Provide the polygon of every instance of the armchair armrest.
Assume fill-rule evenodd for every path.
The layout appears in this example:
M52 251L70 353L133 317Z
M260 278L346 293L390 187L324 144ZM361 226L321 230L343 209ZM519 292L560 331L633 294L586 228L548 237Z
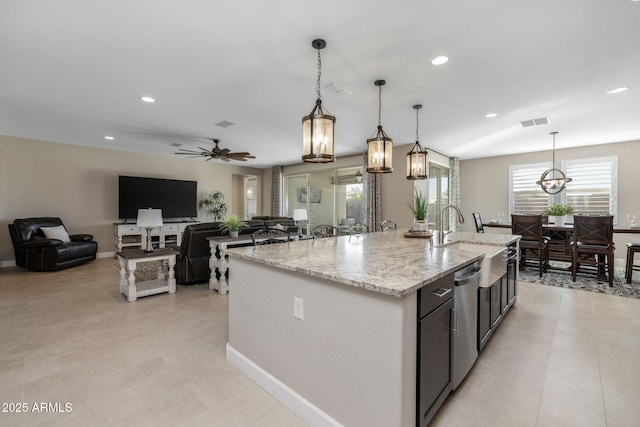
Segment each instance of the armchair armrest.
M47 239L42 238L36 239L26 241L21 243L17 245L18 248L25 249L29 249L49 247L62 245L64 243L60 240L56 239Z
M70 235L69 237L71 241L89 241L93 240L93 235L89 234L73 234L75 235Z

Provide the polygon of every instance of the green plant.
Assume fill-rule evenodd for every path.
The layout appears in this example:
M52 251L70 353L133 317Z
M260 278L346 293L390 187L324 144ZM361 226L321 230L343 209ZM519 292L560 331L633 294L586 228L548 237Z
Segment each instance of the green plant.
M574 208L570 206L566 205L558 204L553 204L546 209L543 213L543 215L552 216L560 216L569 215L574 212Z
M205 209L210 216L212 221L221 221L226 215L228 210L228 206L224 200L224 194L219 191L214 191L199 203L199 207Z
M221 229L226 232L235 232L248 225L245 221L241 220L237 214L231 214L226 221L222 223Z
M416 189L414 192L413 202L409 205L415 219L418 220L425 220L429 212L429 208L427 196L420 191Z

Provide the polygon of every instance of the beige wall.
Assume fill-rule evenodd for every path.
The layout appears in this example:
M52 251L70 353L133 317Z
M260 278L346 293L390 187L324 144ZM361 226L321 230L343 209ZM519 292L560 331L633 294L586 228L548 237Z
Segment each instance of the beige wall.
M499 212L504 212L508 217L509 207L509 165L532 163L550 161L552 156L551 151L460 161L461 181L461 207L467 223L463 224L463 231L475 231L471 215L472 212L479 212L485 221L495 218ZM618 216L617 220L620 225L627 225L626 215L633 212L640 216L640 199L638 190L640 183L638 176L638 160L640 156L640 141L599 145L586 147L556 150L556 164L560 164L562 160L616 155L618 159ZM626 254L625 242L640 241L640 234L614 234L616 246L616 258L624 258Z
M15 259L7 225L17 218L41 216L61 217L70 233L92 233L99 244L99 253L113 251L113 223L118 221L118 175L127 175L174 179L194 180L198 182L198 201L213 190L222 190L231 208L237 206L235 199L242 196L232 192L233 175L258 175L259 187L265 196L261 181L263 170L200 160L149 155L0 136L0 266ZM209 221L209 217L200 210L198 220Z

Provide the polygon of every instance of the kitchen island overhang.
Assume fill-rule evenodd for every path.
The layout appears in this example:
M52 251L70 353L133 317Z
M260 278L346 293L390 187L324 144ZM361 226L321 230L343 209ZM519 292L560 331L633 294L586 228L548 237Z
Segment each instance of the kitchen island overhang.
M416 426L416 377L417 289L481 258L478 253L466 253L432 245L429 241L403 238L399 232L373 233L357 238L342 237L329 240L314 240L231 250L228 360L236 366L310 425ZM485 244L508 245L518 236L489 235L481 241ZM303 302L303 320L294 317L294 297ZM467 240L477 240L472 234Z

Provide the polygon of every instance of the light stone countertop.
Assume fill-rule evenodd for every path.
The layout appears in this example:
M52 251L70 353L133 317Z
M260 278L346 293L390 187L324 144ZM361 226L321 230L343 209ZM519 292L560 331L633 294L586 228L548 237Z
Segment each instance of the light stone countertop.
M230 257L236 257L357 287L398 297L405 296L430 283L474 261L482 259L482 254L447 248L447 244L457 242L497 246L506 246L517 241L521 236L498 234L485 234L458 232L447 234L444 245L438 245L436 235L431 239L403 237L406 230L390 231L371 233L360 236L342 236L328 239L306 240L281 244L235 248L229 249Z

